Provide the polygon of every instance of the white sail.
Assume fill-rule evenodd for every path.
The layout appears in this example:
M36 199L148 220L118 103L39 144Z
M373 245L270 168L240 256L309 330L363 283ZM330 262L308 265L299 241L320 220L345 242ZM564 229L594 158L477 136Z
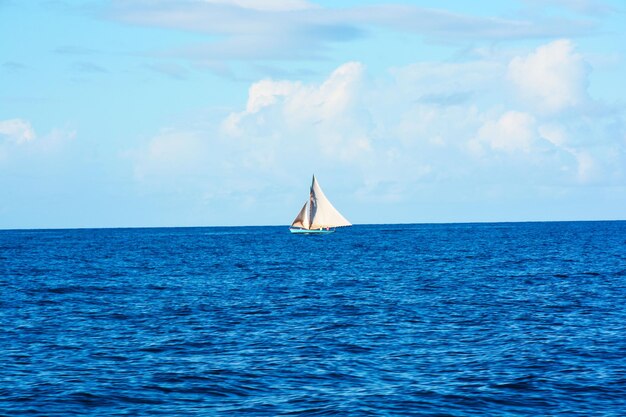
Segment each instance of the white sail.
M351 226L352 224L339 213L325 196L314 175L313 177L310 198L311 211L310 218L310 229L329 228L344 226Z
M293 227L297 227L305 229L309 229L309 217L308 202L307 200L295 219L294 220L291 226Z

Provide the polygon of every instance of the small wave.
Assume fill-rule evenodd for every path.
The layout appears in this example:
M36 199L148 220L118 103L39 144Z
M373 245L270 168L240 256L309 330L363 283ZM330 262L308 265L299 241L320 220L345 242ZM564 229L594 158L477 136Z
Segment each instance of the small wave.
M337 233L332 242L292 240L283 229L236 229L242 233L205 235L206 229L85 232L57 232L54 239L40 239L37 231L18 253L3 257L0 268L7 271L0 296L0 357L4 386L0 388L1 414L62 415L243 415L407 415L622 415L626 392L624 375L623 304L626 272L622 245L626 223L612 223L606 234L594 224L576 225L576 236L571 235L571 226L508 225L505 237L499 228L486 225L408 227L392 225L367 227L366 233ZM3 239L10 245L17 239L13 234Z
M94 394L89 392L81 391L71 393L66 396L66 402L73 402L84 405L89 406L104 406L113 404L114 402L111 398L107 396Z

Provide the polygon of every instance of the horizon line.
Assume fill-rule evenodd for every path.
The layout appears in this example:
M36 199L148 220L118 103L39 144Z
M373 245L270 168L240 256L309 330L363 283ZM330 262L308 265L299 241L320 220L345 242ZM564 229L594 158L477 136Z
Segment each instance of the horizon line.
M288 228L289 224L266 224L264 225L206 225L184 226L122 226L100 227L56 227L40 228L36 227L32 228L0 228L0 232L11 231L52 231L75 230L109 230L132 229L181 229L204 228L235 228L258 227L283 227ZM409 225L441 225L494 224L502 224L541 223L572 223L595 222L624 222L626 219L577 219L575 220L521 220L499 221L452 221L430 222L420 222L410 223L406 222L390 223L358 223L348 227L356 226Z

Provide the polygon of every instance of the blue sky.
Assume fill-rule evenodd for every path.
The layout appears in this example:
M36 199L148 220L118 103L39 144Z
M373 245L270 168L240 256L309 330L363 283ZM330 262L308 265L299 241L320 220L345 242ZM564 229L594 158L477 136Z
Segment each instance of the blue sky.
M0 228L115 227L289 224L307 197L311 173L315 173L330 200L354 223L390 223L626 219L626 6L620 1L581 0L459 1L414 1L190 0L36 1L0 0Z

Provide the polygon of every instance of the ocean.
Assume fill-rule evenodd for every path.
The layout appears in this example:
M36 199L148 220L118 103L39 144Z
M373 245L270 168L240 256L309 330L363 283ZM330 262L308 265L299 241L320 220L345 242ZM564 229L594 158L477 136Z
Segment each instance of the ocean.
M285 227L235 227L0 231L0 415L91 416L333 415L498 416L626 416L626 222L609 222L576 222L354 226L326 236L292 236Z

